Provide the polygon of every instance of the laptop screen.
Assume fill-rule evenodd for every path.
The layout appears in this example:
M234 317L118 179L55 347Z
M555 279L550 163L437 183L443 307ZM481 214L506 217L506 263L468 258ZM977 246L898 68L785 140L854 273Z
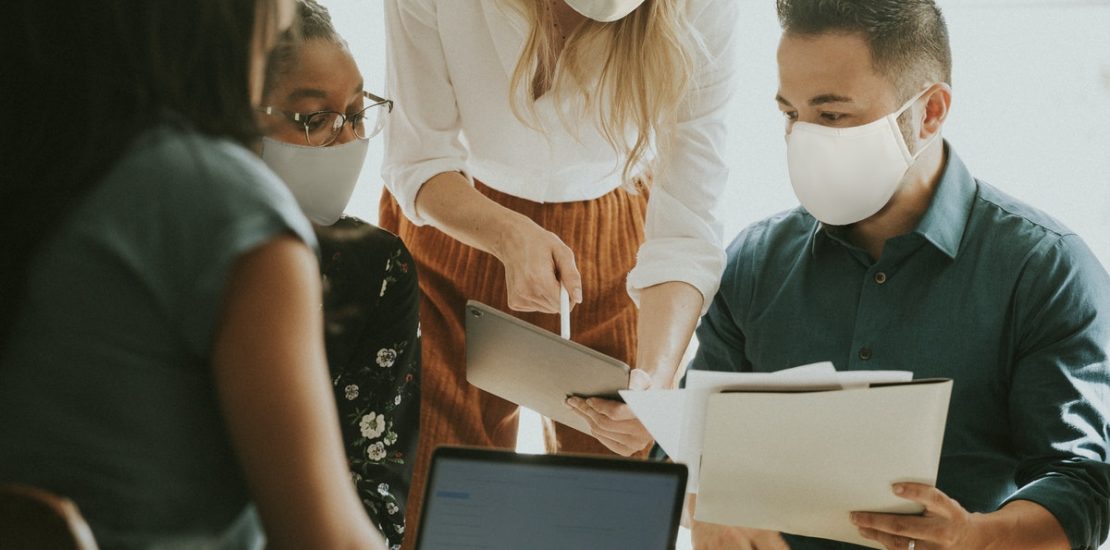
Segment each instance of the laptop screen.
M423 550L452 548L515 549L525 548L670 549L675 541L685 485L685 467L680 465L584 457L517 455L513 453L467 449L440 448L434 458L417 547Z

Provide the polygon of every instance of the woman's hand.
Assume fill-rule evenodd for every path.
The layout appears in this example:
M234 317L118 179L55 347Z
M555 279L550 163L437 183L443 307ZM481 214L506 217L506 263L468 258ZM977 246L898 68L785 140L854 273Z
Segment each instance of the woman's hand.
M599 398L586 398L570 397L566 402L568 407L587 421L591 428L591 434L610 450L623 456L630 456L645 449L652 441L652 437L632 412L628 405L617 401ZM638 369L631 371L629 389L646 390L652 387L651 377L644 371Z
M576 265L573 251L555 234L544 229L531 220L522 216L506 224L493 251L505 268L509 308L518 311L559 313L560 288L566 286L573 304L582 303L582 283L580 273Z

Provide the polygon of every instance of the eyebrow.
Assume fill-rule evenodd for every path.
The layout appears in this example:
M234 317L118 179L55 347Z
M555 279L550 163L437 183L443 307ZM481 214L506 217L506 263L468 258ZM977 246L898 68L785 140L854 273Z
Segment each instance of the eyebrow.
M313 98L326 99L327 95L323 90L308 88L301 88L293 90L287 97L287 100L292 101L304 98Z
M822 94L809 100L809 104L812 106L816 106L834 103L852 103L855 101L848 97L832 94ZM776 95L775 100L784 106L793 107L792 104L780 95Z

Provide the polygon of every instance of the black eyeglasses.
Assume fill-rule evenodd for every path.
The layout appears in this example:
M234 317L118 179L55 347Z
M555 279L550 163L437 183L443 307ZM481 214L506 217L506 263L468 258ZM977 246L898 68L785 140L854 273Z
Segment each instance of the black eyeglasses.
M350 124L356 137L363 139L369 139L380 133L384 126L386 117L393 110L393 101L364 91L363 96L372 103L356 113L349 115L332 111L321 111L309 113L300 113L281 110L271 106L259 107L258 111L269 115L282 116L303 127L306 143L311 146L327 146L334 142L346 124ZM368 119L373 119L373 124L367 124Z

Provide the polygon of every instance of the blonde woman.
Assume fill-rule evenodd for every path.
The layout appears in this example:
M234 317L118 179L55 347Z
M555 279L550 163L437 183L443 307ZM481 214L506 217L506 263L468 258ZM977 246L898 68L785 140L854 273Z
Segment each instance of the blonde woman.
M386 129L385 192L381 204L381 226L399 234L412 251L421 274L424 377L421 440L411 498L420 499L428 456L437 443L514 447L519 409L466 383L463 323L464 302L472 298L511 312L532 323L557 330L560 286L565 286L576 306L572 316L574 340L635 366L632 387L670 387L697 320L717 288L724 260L714 209L726 180L724 111L735 74L732 34L736 0L387 0L386 5L389 95L398 102ZM558 424L547 428L548 450L641 455L651 438L622 403L592 399L567 402L592 423L593 438Z

